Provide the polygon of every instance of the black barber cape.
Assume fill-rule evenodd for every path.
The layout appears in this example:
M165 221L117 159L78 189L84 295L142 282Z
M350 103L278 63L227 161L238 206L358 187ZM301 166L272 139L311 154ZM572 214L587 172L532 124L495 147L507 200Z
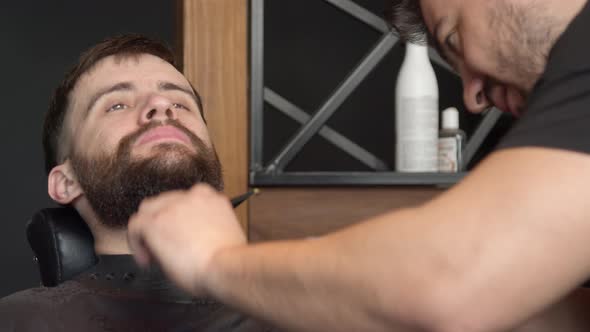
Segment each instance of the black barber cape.
M260 332L273 330L261 323L228 308L210 299L195 299L178 290L156 269L145 271L138 268L131 255L104 255L99 257L98 264L86 272L53 288L40 287L19 292L0 300L0 332L79 332L83 331L136 332L164 331L169 332L210 331Z

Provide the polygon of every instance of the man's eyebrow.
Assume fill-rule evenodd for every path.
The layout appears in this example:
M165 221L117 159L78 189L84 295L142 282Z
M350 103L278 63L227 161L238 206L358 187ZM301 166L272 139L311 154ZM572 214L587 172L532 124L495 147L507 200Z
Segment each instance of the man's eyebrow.
M179 91L184 93L190 96L194 101L197 106L200 107L200 103L199 99L193 90L179 85L171 82L170 82L163 81L158 83L158 89L162 91Z
M134 85L129 82L121 82L100 90L92 96L88 105L86 112L87 115L99 99L108 94L119 91L131 91L135 89Z

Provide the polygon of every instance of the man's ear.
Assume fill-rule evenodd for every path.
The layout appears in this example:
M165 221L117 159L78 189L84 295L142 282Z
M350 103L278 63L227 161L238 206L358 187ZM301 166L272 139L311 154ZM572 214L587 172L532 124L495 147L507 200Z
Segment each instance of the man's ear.
M52 169L48 177L48 193L51 198L58 203L64 205L70 204L70 203L83 194L83 192L72 169L70 161L68 158L64 163L57 166Z

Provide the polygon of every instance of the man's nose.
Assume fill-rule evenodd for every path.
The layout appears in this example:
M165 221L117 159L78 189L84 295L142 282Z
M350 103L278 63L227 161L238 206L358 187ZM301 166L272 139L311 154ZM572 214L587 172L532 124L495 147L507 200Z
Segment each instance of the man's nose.
M143 125L153 121L158 121L163 122L167 120L177 120L177 113L172 102L167 98L163 96L158 95L154 95L149 97L144 108L143 109L140 116L140 124Z
M471 112L475 113L479 113L483 111L490 106L490 100L488 100L485 90L485 84L486 84L484 76L471 73L469 70L461 70L461 76L463 83L464 94L463 96L465 105L467 109Z

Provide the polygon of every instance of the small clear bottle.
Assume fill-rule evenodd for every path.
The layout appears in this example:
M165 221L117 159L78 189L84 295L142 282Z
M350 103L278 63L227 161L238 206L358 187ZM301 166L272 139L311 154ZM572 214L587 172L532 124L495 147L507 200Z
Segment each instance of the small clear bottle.
M438 149L439 153L439 172L450 173L459 172L463 170L464 168L462 155L466 139L466 133L459 128L459 113L457 109L452 107L442 111L442 129L439 133Z

